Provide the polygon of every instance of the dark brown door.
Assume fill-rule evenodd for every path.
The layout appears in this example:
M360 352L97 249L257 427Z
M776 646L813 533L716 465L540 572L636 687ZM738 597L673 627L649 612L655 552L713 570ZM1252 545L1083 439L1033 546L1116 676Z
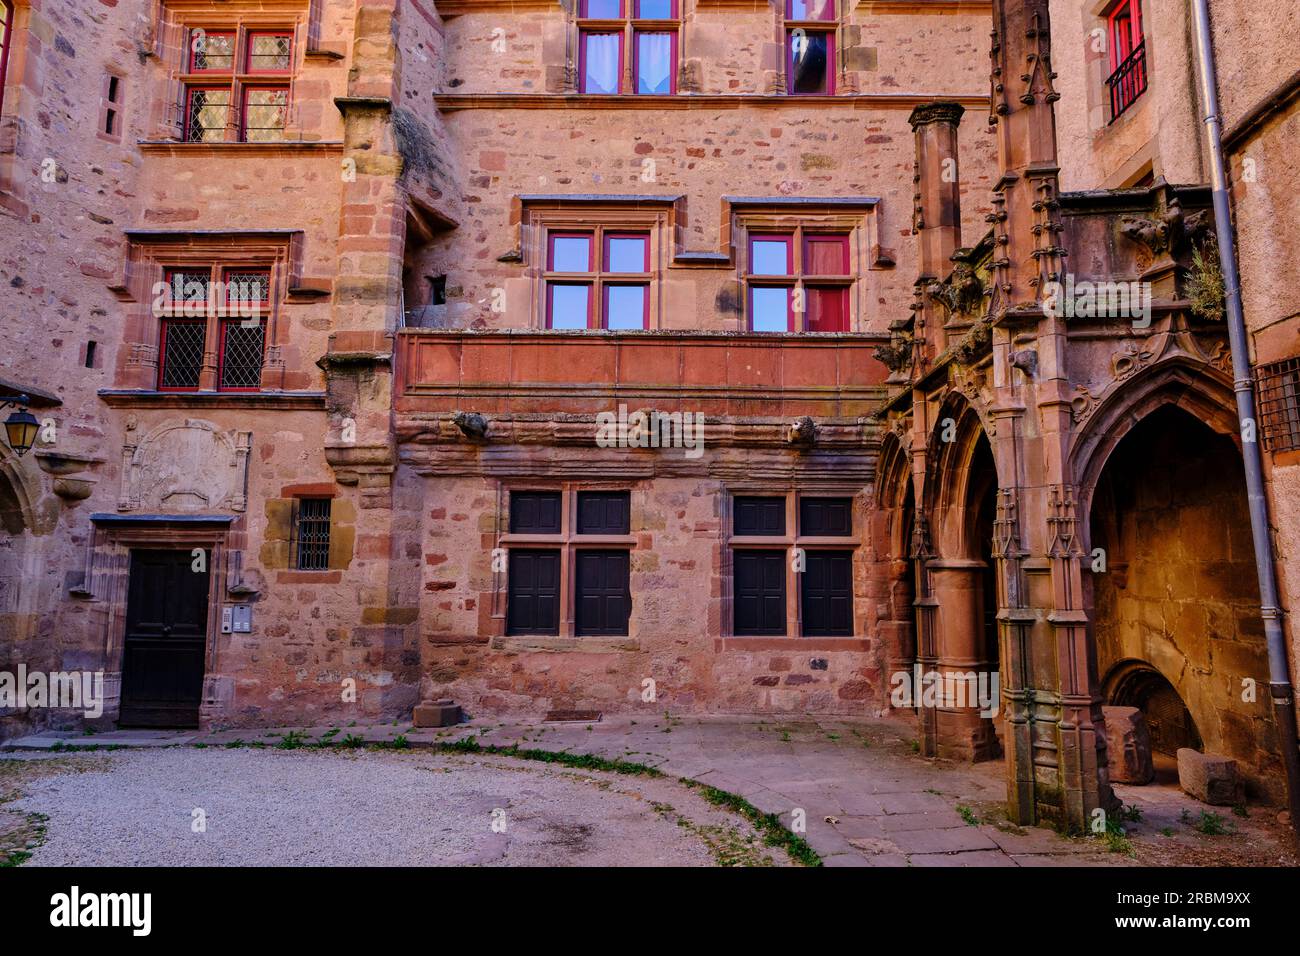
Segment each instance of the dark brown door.
M201 571L194 570L194 557L190 550L132 550L131 556L119 726L197 728L204 673L209 581L206 552Z

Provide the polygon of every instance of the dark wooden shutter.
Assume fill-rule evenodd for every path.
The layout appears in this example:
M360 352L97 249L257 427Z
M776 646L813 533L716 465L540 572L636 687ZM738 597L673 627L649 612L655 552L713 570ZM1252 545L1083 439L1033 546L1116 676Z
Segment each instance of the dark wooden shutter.
M850 536L852 532L852 498L821 498L801 497L799 504L799 533L804 536Z
M575 552L576 570L576 613L575 630L578 635L597 635L620 636L627 635L631 606L629 580L629 555L627 551L579 550Z
M577 496L577 534L625 535L630 533L630 493L625 491L614 492L579 492Z
M770 497L736 496L733 500L733 533L738 536L780 536L785 534L785 497Z
M561 530L561 492L511 491L510 496L510 532L518 534L559 534Z
M802 611L802 632L804 636L853 636L852 577L852 551L838 551L808 550L806 554L806 566L801 575Z
M786 553L782 550L738 550L733 553L734 583L734 634L751 636L770 635L782 636L786 634Z
M507 634L558 634L560 595L560 551L551 549L512 549L509 553L508 584Z

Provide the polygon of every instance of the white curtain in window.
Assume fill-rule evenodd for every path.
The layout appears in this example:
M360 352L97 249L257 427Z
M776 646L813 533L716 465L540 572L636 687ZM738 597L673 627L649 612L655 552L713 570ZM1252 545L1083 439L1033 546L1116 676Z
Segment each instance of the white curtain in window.
M618 93L620 36L616 34L591 34L586 37L586 84L585 91L589 93L611 94Z
M638 35L637 71L638 75L638 93L649 94L667 94L671 92L672 46L672 35L668 33L644 33Z

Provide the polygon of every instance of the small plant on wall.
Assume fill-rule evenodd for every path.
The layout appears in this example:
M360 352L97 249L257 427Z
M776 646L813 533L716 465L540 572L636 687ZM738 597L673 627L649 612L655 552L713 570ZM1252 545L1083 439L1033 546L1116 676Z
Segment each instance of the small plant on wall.
M1210 236L1205 242L1193 251L1192 264L1187 278L1186 291L1194 315L1205 321L1223 321L1226 305L1226 296L1224 279L1219 258L1217 241Z

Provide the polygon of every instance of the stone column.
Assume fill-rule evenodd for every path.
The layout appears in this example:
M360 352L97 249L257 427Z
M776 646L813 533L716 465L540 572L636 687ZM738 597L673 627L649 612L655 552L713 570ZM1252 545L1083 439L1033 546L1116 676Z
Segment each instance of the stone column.
M942 695L936 699L936 752L938 756L971 761L991 758L996 755L997 746L992 722L980 714L976 684L966 682L963 675L989 673L989 663L983 655L983 624L984 602L982 576L988 566L981 560L948 559L931 561L929 566L934 596L937 601L937 672L944 681L941 689L961 687L962 696L953 701Z

